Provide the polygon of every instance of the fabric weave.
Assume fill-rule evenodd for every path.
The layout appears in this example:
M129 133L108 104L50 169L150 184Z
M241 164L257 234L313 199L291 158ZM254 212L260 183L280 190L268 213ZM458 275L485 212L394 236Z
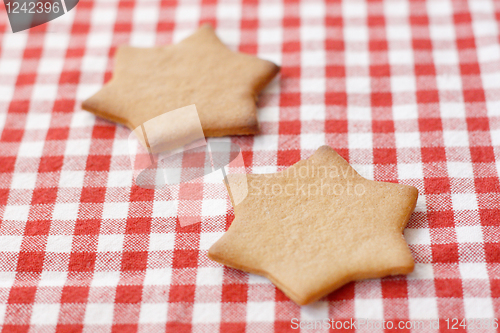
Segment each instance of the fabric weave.
M61 18L24 32L11 33L4 5L0 5L0 322L3 332L293 332L291 320L350 319L431 321L440 319L441 331L446 331L446 318L492 318L500 316L500 181L500 2L496 0L447 1L323 1L181 0L177 1L85 0ZM235 51L250 53L281 65L281 74L263 91L258 103L261 134L231 139L241 147L248 173L277 172L312 154L320 145L329 144L366 178L417 186L420 199L404 233L417 263L413 274L351 283L310 306L299 308L266 279L221 266L206 257L207 250L227 229L235 215L220 179L208 178L167 191L142 189L134 185L127 147L129 130L81 110L80 104L111 78L116 47L125 44L140 46L166 45L186 37L203 23L212 23L222 41ZM180 228L175 211L185 204L199 211L201 223ZM304 329L300 332L328 332L328 329ZM412 333L439 331L434 329L412 329ZM358 332L384 332L364 327ZM471 332L492 332L487 329L467 329Z

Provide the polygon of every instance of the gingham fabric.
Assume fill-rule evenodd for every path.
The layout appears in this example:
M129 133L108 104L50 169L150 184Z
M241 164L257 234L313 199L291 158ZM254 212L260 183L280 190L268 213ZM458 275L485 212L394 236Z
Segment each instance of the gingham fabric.
M294 1L260 0L98 1L82 0L71 12L47 24L14 35L10 30L4 5L0 5L0 314L1 332L298 332L291 320L378 320L439 322L441 332L491 332L495 329L451 326L451 320L500 317L500 181L500 2L487 0L453 1ZM207 21L215 27L219 36L231 49L274 61L281 66L281 73L260 95L258 116L262 127L260 135L231 138L241 147L248 173L275 172L311 155L320 145L329 144L367 178L416 186L421 194L404 234L417 263L413 274L351 283L310 306L298 307L264 278L225 267L207 259L207 249L222 235L235 217L226 192L212 189L222 184L217 180L201 180L178 191L149 190L136 187L126 145L130 130L81 110L81 101L95 93L112 75L114 49L123 44L146 47L179 41ZM173 211L184 204L196 205L201 223L181 227ZM378 327L357 327L358 332L397 331ZM437 328L402 329L397 332L434 332ZM301 332L328 332L328 328L315 327Z

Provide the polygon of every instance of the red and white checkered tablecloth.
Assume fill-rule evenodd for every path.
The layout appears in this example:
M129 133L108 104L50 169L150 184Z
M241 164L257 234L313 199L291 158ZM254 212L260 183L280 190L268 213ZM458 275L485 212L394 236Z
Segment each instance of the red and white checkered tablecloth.
M328 319L354 322L358 332L494 332L492 328L475 329L479 317L491 321L500 314L500 0L359 1L195 0L163 1L141 0L81 0L74 10L50 23L15 34L11 33L3 3L0 7L0 323L3 332L296 332L299 321L303 323L302 332L330 332L326 326L307 329L309 321ZM112 76L114 50L121 44L149 47L177 42L206 22L212 23L221 39L232 49L274 61L282 67L280 75L263 92L259 101L260 135L232 138L242 149L248 173L275 172L311 155L320 145L329 144L367 178L416 186L420 191L419 201L404 233L416 261L415 271L409 275L351 283L310 306L298 307L265 278L230 269L207 259L207 250L226 230L235 216L225 192L214 190L221 183L209 180L193 185L201 214L202 222L181 228L173 212L187 197L181 193L142 189L134 185L127 147L128 129L81 110L80 103L94 93ZM395 328L381 328L382 321L392 322ZM372 320L372 327L360 325L363 320ZM456 325L466 318L468 328ZM394 329L402 323L407 329Z

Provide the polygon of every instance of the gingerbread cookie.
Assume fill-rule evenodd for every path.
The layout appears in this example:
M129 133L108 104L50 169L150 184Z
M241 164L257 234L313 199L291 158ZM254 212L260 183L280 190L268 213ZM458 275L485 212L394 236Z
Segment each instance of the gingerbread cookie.
M235 218L227 232L209 249L208 258L228 266L267 277L290 298L300 306L315 301L351 281L410 273L415 265L412 256L403 236L403 231L415 207L418 195L417 189L411 186L367 180L359 175L344 159L328 146L322 146L309 159L301 161L281 172L273 174L247 175L248 192L244 200L235 206Z
M259 93L279 72L279 67L271 62L250 55L232 52L220 41L210 26L204 25L192 35L177 44L163 47L139 48L125 46L118 48L115 58L115 66L112 79L100 90L82 103L82 108L106 119L123 124L133 130L149 120L172 110L195 104L205 136L214 137L230 135L256 134L258 127L255 102Z

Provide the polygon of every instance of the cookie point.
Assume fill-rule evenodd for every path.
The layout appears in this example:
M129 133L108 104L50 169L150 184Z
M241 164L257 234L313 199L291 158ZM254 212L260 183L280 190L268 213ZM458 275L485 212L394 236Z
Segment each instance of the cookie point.
M198 30L208 30L213 32L214 30L213 26L209 23L203 23L199 28Z
M324 156L330 154L337 154L335 150L329 146L327 145L323 145L318 148L313 155L320 156Z

